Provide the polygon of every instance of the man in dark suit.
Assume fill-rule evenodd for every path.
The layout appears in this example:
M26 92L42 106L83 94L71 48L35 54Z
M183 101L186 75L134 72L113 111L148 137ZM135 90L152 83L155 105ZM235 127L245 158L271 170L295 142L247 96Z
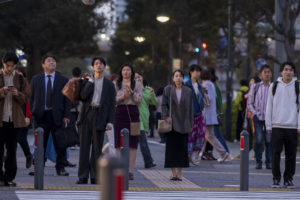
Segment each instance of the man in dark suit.
M56 161L56 167L57 175L62 176L68 176L69 174L65 170L64 166L66 159L66 149L62 148L57 145L57 140L54 133L65 123L69 123L71 103L62 93L62 90L66 83L67 83L68 79L57 72L55 72L56 66L56 58L52 55L48 54L42 57L42 65L44 72L33 77L31 83L31 89L32 95L30 101L30 105L32 113L34 117L36 127L42 127L44 130L44 149L46 149L50 131L52 133L54 145L57 154Z
M78 121L80 137L80 152L79 161L78 178L77 184L87 184L89 176L90 174L91 184L97 184L96 175L96 164L98 159L101 155L105 130L111 130L113 126L114 116L115 112L116 96L115 88L113 83L104 77L105 61L102 57L95 57L92 62L92 68L95 75L89 76L87 80L84 81L81 89L80 96L83 104ZM91 145L92 143L92 151L90 154Z

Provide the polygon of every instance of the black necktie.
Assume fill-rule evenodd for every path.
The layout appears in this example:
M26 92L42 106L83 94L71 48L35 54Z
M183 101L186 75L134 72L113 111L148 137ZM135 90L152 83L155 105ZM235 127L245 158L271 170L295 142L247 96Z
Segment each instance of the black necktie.
M47 75L48 79L47 86L46 101L46 106L49 108L53 107L52 106L52 88L51 79L51 75Z

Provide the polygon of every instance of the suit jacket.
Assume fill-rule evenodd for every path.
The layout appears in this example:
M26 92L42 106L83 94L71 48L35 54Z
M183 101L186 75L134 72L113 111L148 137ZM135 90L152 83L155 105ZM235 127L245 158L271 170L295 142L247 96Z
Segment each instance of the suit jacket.
M103 82L103 86L101 98L99 103L100 107L101 108L97 109L96 128L97 131L105 131L107 123L113 123L114 121L115 112L116 98L116 93L114 85L112 82L105 78L104 78ZM84 122L84 117L87 113L90 108L94 92L94 83L91 82L87 80L85 80L82 84L80 95L81 100L83 103L79 116L77 124L80 125Z
M65 85L68 81L68 79L60 74L59 72L56 72L55 75L52 92L52 111L54 123L59 126L62 124L62 118L66 118L70 119L70 114L71 104L70 100L65 97L62 93L62 90ZM45 110L45 74L43 73L41 74L36 75L32 78L31 85L31 90L32 94L30 100L30 107L35 120L37 121L42 120Z
M13 79L14 87L18 89L19 95L17 96L13 96L12 101L12 118L14 126L14 128L17 128L26 127L25 118L22 106L25 105L29 98L30 94L29 86L27 80L21 75L17 73L15 73L15 75ZM3 125L2 122L4 106L5 98L7 94L6 93L3 88L5 86L4 77L1 69L0 71L0 127L4 126ZM23 83L20 83L21 79L23 80Z
M176 94L176 89L174 85L169 85L164 88L162 104L162 115L163 119L165 119L169 117L169 113L170 105L171 107L171 112L172 124L173 128L176 132L183 133L188 133L192 131L193 125L193 95L192 91L189 87L185 86L182 87L182 91L181 98L180 102L178 102ZM170 104L170 97L171 99L171 105Z

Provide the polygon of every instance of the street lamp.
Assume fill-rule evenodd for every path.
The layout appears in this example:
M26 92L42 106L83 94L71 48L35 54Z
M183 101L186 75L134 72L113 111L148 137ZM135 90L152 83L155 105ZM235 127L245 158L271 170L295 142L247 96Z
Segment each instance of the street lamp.
M141 36L138 36L134 37L134 40L140 43L144 42L146 39L145 37Z
M168 22L170 19L170 17L166 15L158 15L156 18L156 20L162 23Z
M179 36L179 41L178 39L179 47L179 53L180 65L180 69L183 70L182 52L182 27L180 26L178 26ZM161 15L157 15L156 20L162 23L166 23L166 22L170 21L170 17L166 15L160 14ZM169 47L170 51L169 54L172 55L172 54L171 50L172 52L173 46L171 39L170 42L168 43L170 43ZM173 57L170 57L171 60L172 58L171 63L172 63ZM176 22L174 19L172 20ZM172 66L172 64L170 65Z

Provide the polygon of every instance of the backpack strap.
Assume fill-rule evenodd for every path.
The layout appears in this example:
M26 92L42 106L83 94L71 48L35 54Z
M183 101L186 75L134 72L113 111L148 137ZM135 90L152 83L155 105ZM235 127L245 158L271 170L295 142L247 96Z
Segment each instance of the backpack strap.
M296 102L298 110L299 113L299 82L297 81L295 81L295 88L296 98Z
M254 96L253 103L254 105L256 97L259 87L260 87L260 83L255 83L254 92Z
M276 91L278 83L278 81L275 81L273 85L272 92L273 96L275 96Z

